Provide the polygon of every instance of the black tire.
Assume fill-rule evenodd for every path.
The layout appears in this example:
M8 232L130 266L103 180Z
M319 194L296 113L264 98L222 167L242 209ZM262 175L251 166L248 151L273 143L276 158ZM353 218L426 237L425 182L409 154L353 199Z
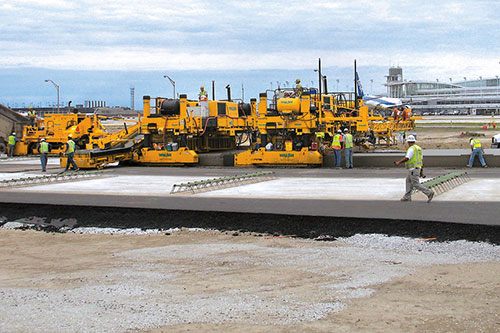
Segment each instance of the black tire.
M7 152L7 147L4 141L2 140L4 139L0 139L0 154L6 154Z

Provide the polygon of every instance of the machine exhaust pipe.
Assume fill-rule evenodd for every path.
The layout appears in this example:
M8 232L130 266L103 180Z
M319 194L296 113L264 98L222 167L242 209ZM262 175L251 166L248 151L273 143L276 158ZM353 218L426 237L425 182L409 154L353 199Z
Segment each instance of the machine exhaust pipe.
M228 101L232 101L231 98L231 88L229 83L228 85L225 86L227 87L225 87L227 91L227 99Z

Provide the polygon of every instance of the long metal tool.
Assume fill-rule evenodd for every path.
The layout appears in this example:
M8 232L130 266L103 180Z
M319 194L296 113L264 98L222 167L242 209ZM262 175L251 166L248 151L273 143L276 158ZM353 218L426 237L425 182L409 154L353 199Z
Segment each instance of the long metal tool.
M435 193L435 195L439 195L452 189L462 184L471 180L469 175L465 172L454 172L446 174L424 181L422 184L428 188L433 190Z
M58 183L63 182L83 180L89 178L101 177L109 174L109 171L100 170L96 171L86 171L72 172L53 174L49 175L28 177L0 180L0 188L4 188L20 186L25 186L40 185L52 183Z
M178 184L174 184L170 193L170 194L187 193L193 194L203 192L237 186L265 181L276 179L273 171L263 171L254 173L233 176L216 178L185 183Z

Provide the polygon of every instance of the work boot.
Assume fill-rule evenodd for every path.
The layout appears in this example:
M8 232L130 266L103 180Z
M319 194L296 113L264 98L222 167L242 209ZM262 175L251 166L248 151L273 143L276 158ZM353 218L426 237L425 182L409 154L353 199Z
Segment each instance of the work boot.
M406 198L404 197L399 200L403 202L408 202L412 201L411 198Z
M432 191L428 196L428 200L427 201L428 203L431 202L431 201L433 198L435 194L436 193Z
M472 168L472 166L468 164L467 163L466 167L471 168Z
M488 166L486 164L481 167L486 168L488 167Z

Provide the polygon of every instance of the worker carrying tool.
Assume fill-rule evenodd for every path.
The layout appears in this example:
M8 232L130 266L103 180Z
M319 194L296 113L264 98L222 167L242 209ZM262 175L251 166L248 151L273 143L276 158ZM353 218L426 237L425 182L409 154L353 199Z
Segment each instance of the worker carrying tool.
M420 183L419 178L421 171L423 167L423 155L421 147L415 144L416 140L414 135L408 135L407 142L409 147L404 158L396 162L394 162L397 167L402 163L405 163L405 166L408 170L408 175L406 179L406 192L400 201L411 201L411 193L414 188L424 193L428 198L427 202L431 202L434 196L434 192L426 187Z
M300 82L301 82L299 78L297 78L296 81L296 85L295 92L294 90L293 96L301 98L303 92L303 88Z
M48 142L47 143L45 138L42 138L38 146L38 150L40 153L40 159L42 172L46 172L46 168L48 160L48 154L51 150L51 146Z
M207 101L208 99L208 93L204 90L204 86L201 86L200 89L199 97L199 101Z
M8 155L9 157L13 157L14 155L15 147L17 139L16 137L16 133L14 131L8 138Z
M340 169L341 167L341 160L342 144L343 138L342 131L339 129L336 134L333 138L332 143L332 147L334 155L335 161L335 168Z
M36 113L31 106L29 108L28 115L30 122L30 126L35 126L36 122Z
M70 167L70 163L71 165L75 171L78 171L79 169L77 165L74 160L74 154L76 145L74 141L73 142L72 137L73 136L69 135L68 140L66 144L66 151L65 153L67 157L67 164L65 169L63 172L67 171Z
M471 149L471 155L469 161L469 162L466 166L470 168L473 166L474 160L476 155L477 155L481 164L483 168L487 168L487 165L484 159L483 154L484 153L481 142L477 139L475 139L471 137L470 136L469 141Z

